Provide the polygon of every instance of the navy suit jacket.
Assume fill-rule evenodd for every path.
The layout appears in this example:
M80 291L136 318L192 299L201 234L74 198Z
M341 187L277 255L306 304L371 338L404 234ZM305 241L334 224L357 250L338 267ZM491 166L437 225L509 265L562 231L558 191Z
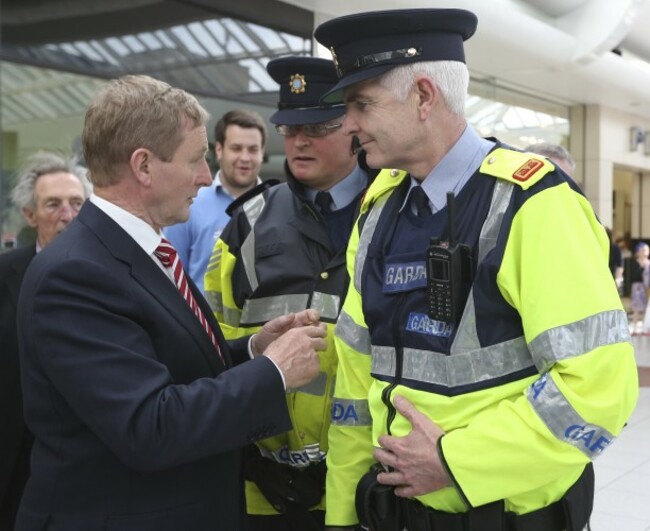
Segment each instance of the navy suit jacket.
M26 270L35 253L35 244L0 254L0 529L12 529L19 500L29 473L29 453L31 449L32 436L24 426L20 385L19 359L16 317L19 291Z
M18 320L25 419L35 438L32 456L32 470L18 515L17 531L195 531L236 530L242 528L243 502L241 448L251 442L291 428L281 376L269 358L260 357L232 367L232 359L244 361L246 352L231 352L205 300L190 281L192 290L217 337L229 369L222 364L200 323L168 277L123 229L89 201L68 228L33 260L27 272L19 300Z

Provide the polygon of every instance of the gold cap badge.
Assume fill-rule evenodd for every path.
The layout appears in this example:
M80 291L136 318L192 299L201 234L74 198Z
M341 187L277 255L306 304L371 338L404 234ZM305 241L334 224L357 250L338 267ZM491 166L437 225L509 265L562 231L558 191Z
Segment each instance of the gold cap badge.
M297 73L291 76L289 84L291 93L300 94L305 92L307 83L306 82L304 76Z

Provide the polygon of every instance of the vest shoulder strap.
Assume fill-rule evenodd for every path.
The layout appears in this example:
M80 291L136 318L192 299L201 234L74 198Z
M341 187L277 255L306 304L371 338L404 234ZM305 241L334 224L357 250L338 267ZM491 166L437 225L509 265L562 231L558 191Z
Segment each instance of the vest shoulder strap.
M265 181L244 193L230 203L226 209L226 213L231 217L236 209L252 198L262 193L272 187L281 183L281 181L274 179L269 179Z
M480 170L482 173L511 182L526 190L538 182L546 175L554 171L555 167L548 159L536 154L516 151L504 148L498 148L489 153L483 161Z

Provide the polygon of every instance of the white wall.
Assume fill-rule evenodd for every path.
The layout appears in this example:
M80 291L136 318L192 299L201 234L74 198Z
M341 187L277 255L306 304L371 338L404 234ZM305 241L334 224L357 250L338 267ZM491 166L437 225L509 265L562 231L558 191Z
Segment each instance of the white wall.
M632 152L630 144L631 130L633 126L650 129L650 122L635 115L595 105L584 107L584 115L582 121L576 120L572 125L572 130L576 130L572 138L582 142L581 146L572 147L572 151L579 154L576 161L581 167L583 178L583 189L604 225L612 226L612 201L613 179L616 167L622 167L640 173L647 172L650 176L650 155L644 155L643 146ZM638 191L632 191L632 236L637 237L650 234L650 218L639 227L638 208L647 208L650 204L650 180L644 188L642 200Z

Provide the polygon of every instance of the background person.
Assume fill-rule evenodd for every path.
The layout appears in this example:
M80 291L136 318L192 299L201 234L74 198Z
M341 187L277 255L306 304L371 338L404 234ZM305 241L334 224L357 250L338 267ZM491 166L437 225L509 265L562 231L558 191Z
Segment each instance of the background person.
M25 272L33 257L53 240L77 215L81 206L90 193L90 184L86 177L86 171L73 160L67 160L53 153L39 152L28 158L18 175L16 185L12 192L12 200L21 210L26 221L36 232L36 243L0 255L0 405L0 484L0 530L13 531L15 518L22 493L29 474L29 458L33 437L24 425L20 381L18 343L16 319L18 296Z
M624 262L622 251L621 249L615 241L612 230L608 227L605 228L610 241L609 264L610 271L614 279L620 294L622 294L623 286Z
M260 354L249 362L246 348L230 349L199 290L185 274L172 246L161 236L161 227L187 220L191 199L212 180L205 157L208 147L206 129L207 113L190 94L146 76L128 76L109 82L88 106L81 140L95 191L69 228L31 262L19 297L18 324L25 419L35 438L31 472L17 517L17 531L36 531L46 527L71 531L125 530L158 531L241 529L244 510L241 476L241 446L290 428L284 388L304 385L318 374L317 349L325 348L324 327L315 324L319 314L313 310L275 319L250 339L251 352Z
M374 481L394 488L392 501L403 509L403 521L394 516L392 529L490 529L581 530L587 525L593 501L593 461L614 439L632 413L638 394L636 367L625 314L607 266L608 238L586 198L567 176L545 158L507 148L501 142L478 138L464 117L469 75L464 62L463 41L475 33L476 15L459 9L407 9L356 14L330 20L317 27L314 37L334 55L342 80L322 101L336 101L342 91L347 108L343 131L358 137L371 167L400 168L409 173L382 171L368 190L348 248L350 284L335 335L339 364L332 411L347 411L333 418L329 437L326 522L332 527L356 524L355 489L364 475L365 493L377 491ZM360 496L360 515L372 523L378 508L373 497ZM449 234L447 192L455 195L454 238ZM369 468L377 462L382 467L368 475ZM432 245L431 237L448 245Z
M268 62L267 71L280 86L278 111L270 117L278 132L284 136L287 182L268 189L261 187L258 194L239 205L217 244L212 261L218 266L206 274L206 296L212 301L227 338L244 337L256 331L265 322L283 313L315 307L328 327L328 349L320 354L320 374L315 381L286 395L292 419L292 430L262 441L248 454L247 469L249 481L247 485L248 531L323 529L324 514L321 499L324 493L325 465L332 390L336 369L336 356L332 340L333 330L348 283L345 261L345 249L356 214L361 195L368 185L368 173L359 167L349 138L341 129L345 105L320 105L319 98L338 81L332 60L306 57L284 57ZM326 193L327 201L318 200Z
M644 242L639 242L634 249L634 260L631 261L631 272L630 307L632 311L630 330L633 335L638 335L644 332L643 322L648 302L648 298L647 293L650 286L650 246Z
M225 210L232 201L251 189L260 182L259 173L263 159L267 133L266 126L263 119L258 113L243 109L234 109L224 114L218 121L215 127L215 154L220 167L211 185L200 190L190 209L190 218L185 222L165 228L165 235L176 249L191 278L203 292L204 277L212 250L221 232L230 219Z
M560 145L546 142L540 142L525 147L523 151L535 153L549 159L553 162L563 171L569 176L572 177L575 170L575 163L571 155L567 149Z

